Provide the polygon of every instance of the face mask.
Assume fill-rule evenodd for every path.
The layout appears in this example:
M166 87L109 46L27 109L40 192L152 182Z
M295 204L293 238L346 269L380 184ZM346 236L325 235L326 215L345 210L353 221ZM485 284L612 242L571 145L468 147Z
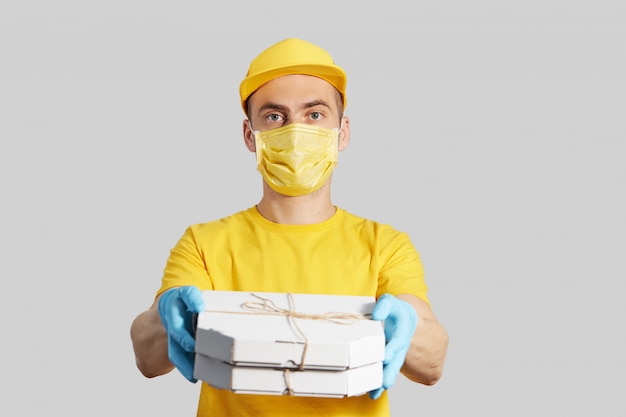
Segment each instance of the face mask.
M338 128L331 129L316 127L304 124L294 123L271 130L254 132L255 136L257 167L267 184L274 190L282 194L290 196L301 196L317 190L328 180L338 161Z

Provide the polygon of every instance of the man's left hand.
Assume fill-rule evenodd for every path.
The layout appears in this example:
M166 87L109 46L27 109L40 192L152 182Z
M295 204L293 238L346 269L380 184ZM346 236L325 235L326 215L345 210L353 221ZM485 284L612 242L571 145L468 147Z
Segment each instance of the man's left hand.
M384 321L384 331L386 340L385 353L385 357L383 361L383 382L381 387L368 393L372 399L377 399L382 395L383 391L389 389L393 384L402 367L418 322L418 316L412 305L390 294L384 294L377 301L372 313L372 319L377 320Z

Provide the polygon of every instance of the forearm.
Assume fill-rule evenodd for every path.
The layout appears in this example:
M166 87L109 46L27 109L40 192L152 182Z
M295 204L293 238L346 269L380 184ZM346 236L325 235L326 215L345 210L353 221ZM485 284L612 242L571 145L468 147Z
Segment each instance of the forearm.
M434 385L442 376L449 340L445 329L439 322L426 302L414 296L406 294L401 294L397 297L408 302L416 309L419 318L417 327L411 341L411 345L405 359L405 363L401 370L402 374L413 381L427 385Z
M174 367L168 358L167 334L159 315L156 303L149 309L136 317L131 326L131 338L135 355L136 363L138 368L144 376L151 378L170 372Z

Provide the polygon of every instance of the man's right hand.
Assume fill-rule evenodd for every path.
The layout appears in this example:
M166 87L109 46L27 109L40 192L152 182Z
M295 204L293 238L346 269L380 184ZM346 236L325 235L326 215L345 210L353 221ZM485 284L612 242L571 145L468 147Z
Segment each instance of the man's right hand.
M194 286L184 286L167 290L160 297L158 301L158 310L163 324L167 332L168 344L168 358L177 369L191 382L198 382L194 377L195 347L195 337L193 327L193 318L195 314L202 312L206 307L200 290Z

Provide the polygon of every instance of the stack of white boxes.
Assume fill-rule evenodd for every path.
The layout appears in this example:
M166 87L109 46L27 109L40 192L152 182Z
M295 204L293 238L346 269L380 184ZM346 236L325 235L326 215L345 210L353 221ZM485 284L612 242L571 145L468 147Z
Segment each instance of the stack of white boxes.
M206 310L198 315L196 331L195 377L216 388L229 390L238 393L328 397L341 397L362 395L381 386L385 341L382 323L368 318L375 304L375 297L258 292L221 291L203 291Z

